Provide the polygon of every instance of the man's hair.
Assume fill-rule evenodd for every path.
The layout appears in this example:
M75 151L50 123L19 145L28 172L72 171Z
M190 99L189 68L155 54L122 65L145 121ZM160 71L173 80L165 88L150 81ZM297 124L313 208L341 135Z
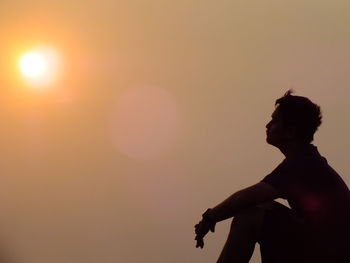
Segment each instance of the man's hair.
M313 139L315 133L322 122L322 116L320 107L312 102L306 97L296 96L291 95L294 91L289 89L284 95L284 96L276 100L275 105L278 109L283 124L287 127L295 127L296 131L297 139L303 143L310 143Z

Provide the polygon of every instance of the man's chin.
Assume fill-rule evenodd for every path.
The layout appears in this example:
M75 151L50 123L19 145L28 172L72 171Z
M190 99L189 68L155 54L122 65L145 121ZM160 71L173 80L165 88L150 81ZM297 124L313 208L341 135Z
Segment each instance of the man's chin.
M268 136L266 137L266 141L268 144L272 144L271 143Z
M275 143L268 138L270 137L267 137L266 140L267 143L273 146L277 147Z

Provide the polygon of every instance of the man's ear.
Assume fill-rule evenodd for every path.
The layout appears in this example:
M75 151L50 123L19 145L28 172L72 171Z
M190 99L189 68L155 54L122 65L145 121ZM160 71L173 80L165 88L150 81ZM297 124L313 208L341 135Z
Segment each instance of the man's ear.
M286 135L288 139L292 139L296 138L297 133L296 131L296 127L292 126L288 127L288 128L286 132Z

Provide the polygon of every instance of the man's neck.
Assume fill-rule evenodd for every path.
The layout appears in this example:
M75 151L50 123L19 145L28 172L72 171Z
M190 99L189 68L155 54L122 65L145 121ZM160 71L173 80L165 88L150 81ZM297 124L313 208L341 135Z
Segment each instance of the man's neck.
M302 144L298 142L289 142L282 146L278 147L280 150L285 156L287 159L293 158L301 154L304 150L308 148L312 144Z

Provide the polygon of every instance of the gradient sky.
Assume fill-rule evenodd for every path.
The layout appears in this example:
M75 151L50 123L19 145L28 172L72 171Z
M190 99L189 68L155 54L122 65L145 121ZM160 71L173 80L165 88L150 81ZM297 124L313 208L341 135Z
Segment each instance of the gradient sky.
M0 6L0 116L1 121L0 152L1 190L0 243L10 255L25 263L144 263L215 262L227 236L229 221L219 224L215 234L209 234L203 251L195 248L193 226L208 207L212 207L232 193L259 181L282 161L284 156L278 150L265 142L265 127L274 109L274 101L292 87L297 95L306 96L321 106L324 118L314 141L320 152L350 185L349 139L350 25L350 3L344 0L264 1L222 0L216 1L190 0L70 1L66 0L34 1L2 0ZM18 70L18 58L23 52L42 45L56 48L64 62L62 75L52 86L39 90L26 84ZM259 255L255 253L252 263L260 262Z

